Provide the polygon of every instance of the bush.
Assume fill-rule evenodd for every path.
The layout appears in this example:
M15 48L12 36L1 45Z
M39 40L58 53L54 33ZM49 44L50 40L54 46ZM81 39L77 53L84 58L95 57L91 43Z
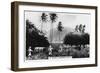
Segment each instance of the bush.
M75 45L85 45L89 44L89 34L88 33L84 33L82 34L67 34L64 39L64 42L63 43L67 45L72 45L70 46Z

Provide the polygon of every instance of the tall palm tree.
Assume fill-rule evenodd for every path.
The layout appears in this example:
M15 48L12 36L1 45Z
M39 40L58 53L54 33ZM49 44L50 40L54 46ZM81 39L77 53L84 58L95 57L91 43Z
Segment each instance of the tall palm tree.
M41 32L43 32L43 23L46 23L47 21L47 14L46 13L42 13L41 18L42 23L41 26Z
M75 30L75 32L78 32L79 27L80 26L76 25Z
M78 30L79 28L79 32L82 32L82 26L84 25L80 24Z
M51 26L50 35L50 40L51 44L53 40L53 23L57 21L56 20L58 17L56 13L50 13Z
M83 25L82 32L83 33L85 33L85 27L87 26Z
M59 34L59 42L60 40L60 33L63 29L62 22L59 22L58 25L57 30L58 28Z

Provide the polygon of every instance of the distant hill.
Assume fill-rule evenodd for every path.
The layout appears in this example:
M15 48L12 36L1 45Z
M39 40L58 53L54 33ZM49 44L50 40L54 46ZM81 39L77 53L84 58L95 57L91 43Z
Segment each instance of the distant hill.
M62 31L61 33L60 31L60 41L59 40L59 30L58 32L57 28L53 28L53 38L53 42L60 42L63 41L64 38L66 34L73 32L74 32L74 29L66 27L64 27ZM48 38L49 41L50 39L50 35L52 35L49 30L48 35L49 33Z

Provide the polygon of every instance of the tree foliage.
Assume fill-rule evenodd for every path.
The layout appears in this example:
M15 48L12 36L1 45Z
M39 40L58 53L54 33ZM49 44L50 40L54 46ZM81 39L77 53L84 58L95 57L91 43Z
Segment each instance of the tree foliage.
M62 23L63 22L59 22L58 25L57 29L59 30L57 31L62 31L63 28Z
M64 39L64 44L69 45L85 45L89 44L89 34L87 33L85 33L80 35L76 34L67 34Z
M50 13L50 19L52 23L55 22L56 22L57 17L58 17L56 13Z
M47 22L47 14L46 13L42 13L41 18L42 23L43 22Z
M76 25L75 30L77 32L85 33L85 28L86 26L81 24L80 25Z
M35 25L30 22L28 21L30 20L26 20L26 49L28 49L30 45L31 46L33 50L34 47L48 47L49 45L49 41L48 43L47 37L45 37L44 33L39 30L35 27Z

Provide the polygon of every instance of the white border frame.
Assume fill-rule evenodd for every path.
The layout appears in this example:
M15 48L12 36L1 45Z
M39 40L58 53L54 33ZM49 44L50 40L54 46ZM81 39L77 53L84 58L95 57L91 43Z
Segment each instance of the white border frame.
M20 30L19 35L19 43L18 41L19 45L19 56L18 54L19 62L18 60L19 64L19 68L28 68L32 67L33 68L38 67L42 67L55 66L70 65L78 65L91 64L95 64L95 45L96 45L94 41L95 41L95 30L94 32L95 28L95 25L94 25L96 21L95 20L95 10L93 9L89 9L75 8L62 8L56 7L56 9L55 11L55 7L51 7L39 6L29 6L19 5L19 13L18 11L19 15L19 19L18 17L19 21L19 32ZM29 10L42 11L54 11L61 12L59 11L63 12L67 12L65 11L68 10L70 9L70 12L78 12L91 13L91 30L92 28L90 35L90 49L91 47L90 52L90 58L74 59L75 60L71 59L61 59L57 60L59 59L55 60L39 60L29 61L25 62L24 59L24 52L23 52L25 47L24 46L25 41L24 40L24 36L25 38L24 34L25 30L24 32L24 26L25 28L24 24L24 20L23 16L24 18L23 14L24 16L23 12L24 13L23 11L25 10Z

